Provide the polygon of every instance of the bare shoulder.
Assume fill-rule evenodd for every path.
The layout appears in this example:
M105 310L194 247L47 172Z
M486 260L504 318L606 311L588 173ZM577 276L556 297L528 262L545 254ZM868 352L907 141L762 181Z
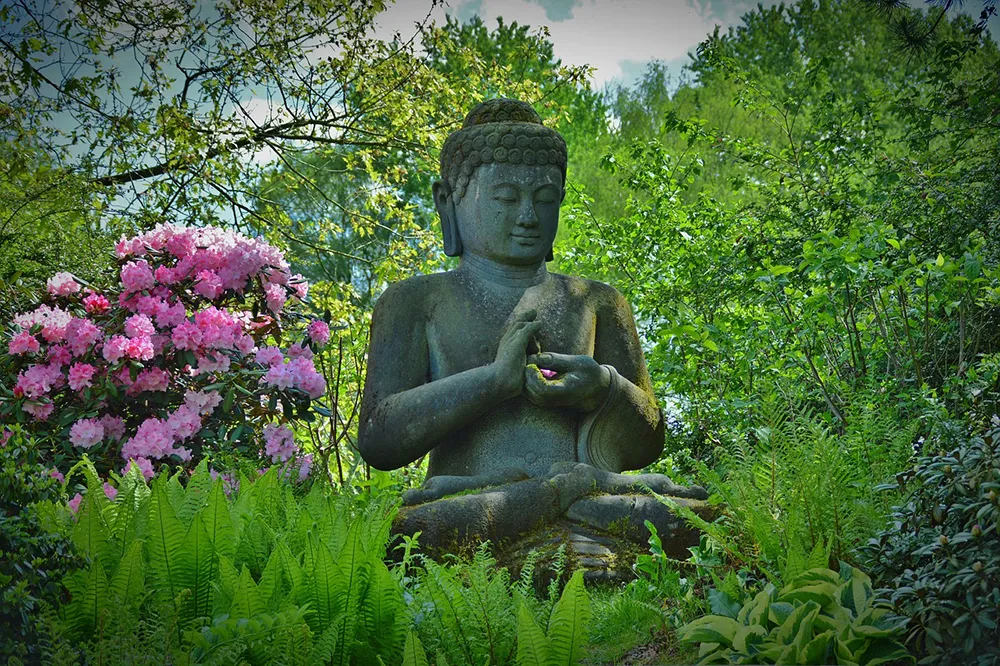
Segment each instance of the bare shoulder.
M375 307L376 313L395 310L398 314L424 312L428 303L434 303L440 291L444 288L450 280L448 272L424 275L418 275L390 284L377 299Z
M612 309L628 308L629 305L623 296L611 285L598 281L571 275L552 273L551 275L560 281L564 289L571 293L580 295L593 305L597 309L613 308Z

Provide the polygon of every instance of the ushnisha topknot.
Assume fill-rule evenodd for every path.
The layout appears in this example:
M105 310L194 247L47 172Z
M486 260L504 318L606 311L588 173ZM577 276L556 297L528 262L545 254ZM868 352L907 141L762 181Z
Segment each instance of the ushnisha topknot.
M501 98L486 101L473 108L466 117L462 129L453 132L446 140L440 155L440 174L451 189L455 203L459 202L466 192L470 178L478 166L495 162L531 165L551 164L559 167L565 182L567 159L567 150L565 141L558 132L542 124L540 116L527 102Z

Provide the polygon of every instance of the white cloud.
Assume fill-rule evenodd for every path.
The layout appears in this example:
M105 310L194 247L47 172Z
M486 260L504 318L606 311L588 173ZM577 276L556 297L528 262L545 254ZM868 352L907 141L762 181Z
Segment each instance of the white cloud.
M547 17L553 8L538 0L452 0L449 7L436 9L431 15L434 20L443 21L446 12L465 19L476 11L489 26L495 26L498 17L535 27L548 26L555 53L566 64L588 64L595 67L594 84L599 87L613 79L634 78L635 64L656 60L682 62L688 52L709 35L718 22L725 28L751 7L748 2L725 0L718 10L704 0L579 0L573 3L571 17L555 22ZM413 34L413 24L427 15L428 3L417 0L400 0L379 18L381 36L397 31L405 35Z

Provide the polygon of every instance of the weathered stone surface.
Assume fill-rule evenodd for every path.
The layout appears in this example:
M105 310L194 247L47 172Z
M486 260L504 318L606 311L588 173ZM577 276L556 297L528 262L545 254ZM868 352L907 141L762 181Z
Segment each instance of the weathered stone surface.
M395 526L398 533L422 532L420 543L427 553L457 552L488 538L502 550L566 519L576 528L549 533L566 537L589 525L605 532L625 523L621 538L645 545L643 519L664 526L664 542L675 539L679 550L690 536L665 517L644 489L695 502L706 497L703 489L679 487L664 475L622 476L621 471L641 468L656 460L664 447L664 419L655 397L630 307L616 289L599 282L547 272L565 188L567 149L561 136L543 124L530 105L512 100L492 100L473 109L460 129L448 137L441 155L441 180L433 186L447 254L461 257L459 268L437 274L417 276L389 286L375 305L357 444L365 460L378 469L394 469L428 456L428 478L422 488L407 492ZM571 541L582 549L575 557L592 565L609 554L596 550L590 541ZM607 552L618 559L625 548L618 542Z

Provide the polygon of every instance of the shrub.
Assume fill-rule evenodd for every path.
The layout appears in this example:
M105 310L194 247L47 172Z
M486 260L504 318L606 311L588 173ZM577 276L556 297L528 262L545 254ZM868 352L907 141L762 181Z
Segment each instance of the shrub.
M921 663L994 664L1000 655L998 612L1000 602L1000 427L981 437L970 438L949 452L921 457L912 469L898 476L898 485L910 491L906 502L895 509L890 526L863 549L873 573L886 586L878 592L891 603L896 611L911 618L907 641L912 651L923 655Z
M887 609L872 607L874 596L869 576L841 562L839 573L823 568L811 569L798 575L780 590L770 583L742 608L731 608L726 615L708 615L690 623L681 629L680 636L683 641L700 643L700 664L733 664L766 663L824 664L837 663L870 666L912 659L895 637L901 634L904 621L890 614Z
M36 446L17 426L0 434L0 625L4 628L0 635L0 662L5 663L13 656L31 663L39 663L39 629L36 618L45 604L53 605L66 596L63 580L67 573L84 564L65 537L47 528L37 510L38 502L59 500L61 487L40 462Z
M116 466L116 459L133 460L149 478L158 459L191 468L210 450L236 450L283 462L296 455L291 429L268 422L310 417L310 402L325 393L325 381L312 364L313 347L325 345L330 333L324 322L314 322L307 328L307 340L281 350L282 326L295 319L285 305L305 298L308 286L300 276L291 276L281 251L261 241L213 228L196 229L164 225L138 237L121 240L116 247L120 271L117 285L103 293L64 272L50 278L44 301L33 310L14 317L0 361L0 420L22 423L47 450L52 462L65 471L85 449L103 474Z

